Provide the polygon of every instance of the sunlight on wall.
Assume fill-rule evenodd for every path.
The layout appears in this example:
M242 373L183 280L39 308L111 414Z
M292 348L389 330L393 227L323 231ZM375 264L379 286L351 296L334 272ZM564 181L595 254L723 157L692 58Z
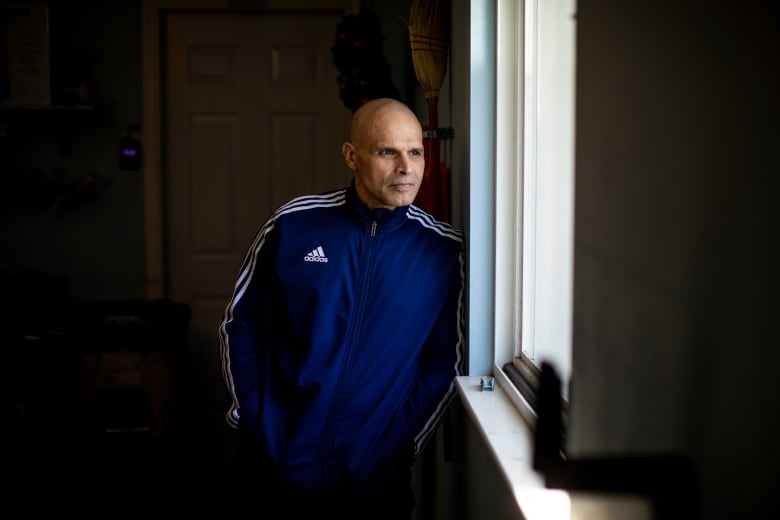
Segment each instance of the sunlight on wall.
M571 517L571 506L569 494L566 491L516 486L514 490L515 497L522 506L523 517L527 520L569 520Z

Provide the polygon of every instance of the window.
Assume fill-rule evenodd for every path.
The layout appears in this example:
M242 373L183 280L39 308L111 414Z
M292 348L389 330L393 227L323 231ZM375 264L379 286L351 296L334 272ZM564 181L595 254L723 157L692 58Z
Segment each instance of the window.
M464 407L512 491L523 518L569 518L569 495L561 490L546 489L543 476L533 468L535 411L533 380L534 368L550 359L564 381L569 380L572 302L574 107L574 33L573 0L532 0L532 6L513 0L473 0L468 3L468 35L468 63L460 63L469 75L457 84L469 84L467 113L456 115L469 125L467 230L469 297L469 375L457 378L456 385ZM480 389L482 375L490 373L496 378L496 393L488 398ZM474 470L487 469L475 461ZM528 370L524 370L522 359L528 359ZM531 392L520 393L524 383Z
M497 16L496 149L496 236L495 339L494 372L517 404L529 413L534 414L533 378L542 361L549 360L564 383L569 381L571 370L571 347L573 272L574 170L575 0L528 0L518 6L514 0L499 0ZM564 384L564 398L568 399L568 387Z

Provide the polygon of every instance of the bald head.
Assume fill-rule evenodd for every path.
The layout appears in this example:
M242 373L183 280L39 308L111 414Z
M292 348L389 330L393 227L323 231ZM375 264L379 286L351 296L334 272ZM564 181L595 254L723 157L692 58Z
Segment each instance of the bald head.
M422 135L422 128L414 112L403 103L394 99L388 98L379 98L367 102L359 107L354 114L351 122L350 135L350 141L358 145L362 144L373 129L380 128L397 120L409 123L413 122L420 126L420 135Z
M419 189L425 164L421 125L413 111L400 101L387 98L380 98L365 103L353 115L349 141L345 142L342 149L346 164L355 173L355 187L362 201L372 209L380 207L391 209L411 204Z

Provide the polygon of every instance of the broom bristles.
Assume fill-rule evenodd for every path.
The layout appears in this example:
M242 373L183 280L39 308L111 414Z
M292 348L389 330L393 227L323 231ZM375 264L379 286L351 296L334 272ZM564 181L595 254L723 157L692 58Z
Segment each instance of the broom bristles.
M449 40L449 8L448 1L434 0L412 0L410 8L409 33L414 68L418 80L423 89L424 97L429 100L438 98L440 89L446 76Z

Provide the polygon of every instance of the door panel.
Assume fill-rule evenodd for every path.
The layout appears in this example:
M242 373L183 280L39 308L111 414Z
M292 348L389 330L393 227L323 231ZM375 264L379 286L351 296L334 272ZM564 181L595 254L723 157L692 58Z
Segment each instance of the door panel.
M243 257L258 227L277 206L296 195L343 187L352 177L340 154L341 144L347 136L351 112L341 103L336 79L338 72L331 61L331 49L341 15L337 13L213 13L173 12L166 14L166 148L165 175L168 285L171 299L189 304L193 310L186 366L185 405L191 429L203 437L190 439L218 463L231 458L233 437L223 418L228 405L219 367L217 330Z

